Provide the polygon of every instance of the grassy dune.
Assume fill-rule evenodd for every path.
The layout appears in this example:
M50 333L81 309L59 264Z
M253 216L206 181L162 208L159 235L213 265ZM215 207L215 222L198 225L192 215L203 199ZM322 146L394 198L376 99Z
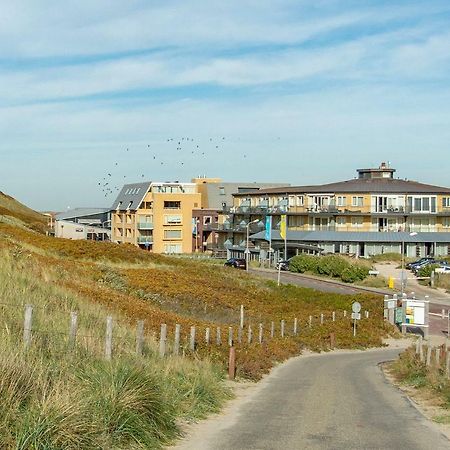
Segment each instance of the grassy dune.
M0 380L0 397L5 399L0 406L0 448L43 448L47 449L96 448L154 448L176 436L178 419L191 420L217 410L229 394L222 382L225 373L228 350L226 343L228 327L233 326L236 333L241 303L245 307L247 323L256 337L259 323L264 325L264 344L248 343L245 332L242 344L237 344L237 375L256 380L277 362L299 353L305 347L321 351L328 349L330 332L336 333L336 346L346 348L377 346L389 329L382 319L382 303L377 297L368 295L352 296L332 295L292 286L280 286L251 277L244 273L200 261L156 255L125 245L56 239L44 235L45 218L3 196L0 201L0 274L0 372L5 375ZM185 357L159 358L156 342L162 322L168 325L169 354L175 324L182 325L181 347ZM353 300L359 300L371 314L370 320L361 321L357 337L353 339L350 319L341 317L343 309L349 311ZM24 304L34 305L32 345L25 353L22 342ZM113 359L110 363L103 359L106 315L112 315L114 320ZM142 357L135 356L135 333L137 320L145 321L145 341ZM67 340L71 311L77 311L79 324L76 347L71 348ZM223 345L207 346L204 341L206 327L211 329L213 341L217 327L221 330ZM189 351L189 328L196 325L198 344L195 353ZM294 317L299 319L300 335L292 337L292 325ZM279 337L280 320L286 320L286 338ZM276 325L276 337L269 340L269 331L272 320ZM337 322L330 321L333 310L337 312ZM319 322L320 313L328 319L321 326ZM313 328L308 328L308 317L313 315Z

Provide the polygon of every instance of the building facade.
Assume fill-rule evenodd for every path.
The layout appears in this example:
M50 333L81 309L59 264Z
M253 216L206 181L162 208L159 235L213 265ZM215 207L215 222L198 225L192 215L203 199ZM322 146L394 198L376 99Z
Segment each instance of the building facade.
M270 247L264 227L266 217L271 216L272 223L271 238L272 248L277 251L277 256L291 256L304 249L335 253L351 254L363 257L384 253L404 251L408 256L450 256L450 189L402 179L394 178L395 169L383 163L377 168L359 169L356 179L322 185L264 189L251 193L238 193L234 195L234 205L228 220L231 228L250 228L252 245L250 250L265 258ZM238 254L246 245L242 233L233 233L228 248ZM282 214L287 218L287 255L283 255L283 243L279 231Z
M156 253L176 254L181 253L189 253L193 252L192 239L192 210L201 206L201 196L197 191L195 183L163 182L144 182L146 183L128 184L123 187L112 207L112 241L121 244L125 243L132 244Z

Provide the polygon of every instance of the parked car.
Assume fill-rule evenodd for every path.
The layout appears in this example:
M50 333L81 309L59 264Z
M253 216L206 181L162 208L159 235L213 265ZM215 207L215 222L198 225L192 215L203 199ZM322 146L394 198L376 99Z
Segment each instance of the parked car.
M276 268L277 270L288 271L289 271L289 260L281 260L277 263Z
M241 269L245 270L246 268L246 260L242 258L229 258L224 264L224 266L232 267L237 269Z
M422 263L417 263L413 265L412 265L411 269L416 275L418 271L424 267L431 264L438 264L438 262L434 259L428 259L421 262Z
M450 274L450 265L443 265L435 269L435 272L438 273L446 273Z
M423 262L423 263L419 265L415 265L412 270L416 275L419 271L419 270L428 265L438 265L442 267L448 266L449 265L447 261L433 259L433 260Z
M427 261L434 260L434 258L432 257L423 257L416 261L406 264L406 268L409 269L413 269L414 266L422 264Z

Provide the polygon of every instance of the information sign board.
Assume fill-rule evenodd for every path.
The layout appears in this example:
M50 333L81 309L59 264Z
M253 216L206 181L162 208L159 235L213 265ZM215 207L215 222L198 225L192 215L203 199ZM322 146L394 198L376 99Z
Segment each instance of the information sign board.
M417 325L425 325L425 302L418 300L406 300L405 321L406 324Z
M356 312L352 313L351 318L356 320L360 320L361 318L361 314L359 313L354 313Z

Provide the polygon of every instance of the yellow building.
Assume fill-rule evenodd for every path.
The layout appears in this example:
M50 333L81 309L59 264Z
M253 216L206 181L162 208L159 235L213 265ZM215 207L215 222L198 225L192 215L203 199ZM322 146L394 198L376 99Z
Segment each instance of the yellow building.
M145 182L125 185L116 199L112 207L111 230L111 238L112 242L133 244L157 253L189 253L193 252L192 241L192 210L201 207L201 195L197 190L195 183L187 183Z

